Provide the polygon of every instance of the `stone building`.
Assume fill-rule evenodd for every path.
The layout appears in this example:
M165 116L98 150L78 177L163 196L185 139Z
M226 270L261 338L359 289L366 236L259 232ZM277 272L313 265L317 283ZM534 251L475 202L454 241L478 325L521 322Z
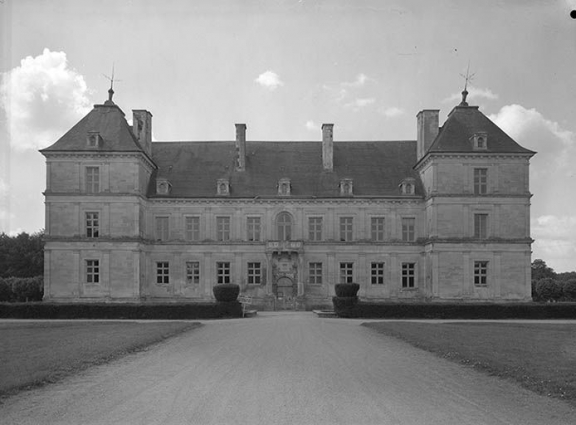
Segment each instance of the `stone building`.
M417 114L417 141L334 141L332 124L322 125L322 141L302 142L248 141L245 124L236 124L236 141L214 142L151 142L152 114L145 110L133 110L133 126L129 126L122 110L112 100L112 90L108 100L91 111L53 145L41 151L47 163L45 275L45 299L57 301L200 301L212 299L212 286L228 282L240 284L242 292L262 308L307 308L330 304L336 282L359 282L361 300L493 301L530 301L530 265L531 261L529 159L535 153L520 146L475 107L468 105L464 90L462 103L452 109L443 126L439 127L439 110L424 110Z

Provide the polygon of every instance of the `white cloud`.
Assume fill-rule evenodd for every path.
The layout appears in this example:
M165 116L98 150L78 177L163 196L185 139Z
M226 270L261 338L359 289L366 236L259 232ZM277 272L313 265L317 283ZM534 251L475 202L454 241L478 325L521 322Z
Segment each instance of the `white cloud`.
M353 82L343 82L342 84L343 86L352 87L360 87L364 86L367 81L371 80L373 79L369 77L363 73L359 73Z
M345 108L351 108L355 111L361 110L360 109L372 104L376 102L374 98L360 98L352 101L344 105Z
M88 97L89 92L83 76L68 67L68 61L64 52L52 52L46 48L41 55L35 57L29 56L22 60L20 66L2 74L2 81L0 85L0 105L7 113L11 146L19 150L36 149L46 147L53 143L66 131L91 109Z
M499 96L491 91L490 89L486 88L469 87L468 90L467 102L471 99L479 99L481 98L491 100L496 100ZM442 101L445 103L449 103L460 102L462 98L461 93L454 93L447 98Z
M532 236L535 240L533 247L533 259L540 258L544 260L550 266L558 272L569 271L576 271L576 216L566 216L544 215L532 220L531 223L531 230Z
M312 120L308 120L305 124L306 129L310 131L318 131L320 130L320 126L313 121Z
M254 81L266 88L272 91L276 90L279 87L285 85L280 79L279 75L272 71L268 70L257 77Z
M406 112L402 109L397 107L386 107L388 108L383 108L379 109L379 112L389 118L394 118L404 114Z

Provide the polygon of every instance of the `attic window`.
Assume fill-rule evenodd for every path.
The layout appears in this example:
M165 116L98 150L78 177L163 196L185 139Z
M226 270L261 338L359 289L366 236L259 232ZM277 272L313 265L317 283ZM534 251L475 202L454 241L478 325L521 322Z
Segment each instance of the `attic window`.
M278 187L278 195L281 196L290 196L291 194L291 188L290 179L288 178L282 178L279 180Z
M476 150L486 150L488 146L487 145L487 135L484 131L479 133L475 133L471 138L473 142L473 149Z
M217 184L217 195L222 196L228 196L230 193L229 181L226 179L218 179Z
M414 195L415 193L415 179L411 178L407 178L403 180L399 186L402 195Z
M101 145L102 137L101 137L99 132L95 131L89 131L87 137L87 146L91 148L97 148Z
M161 195L169 195L171 190L171 185L167 179L163 178L158 178L156 182L156 194Z
M353 194L353 180L349 178L345 178L340 181L340 195L343 196L352 196Z

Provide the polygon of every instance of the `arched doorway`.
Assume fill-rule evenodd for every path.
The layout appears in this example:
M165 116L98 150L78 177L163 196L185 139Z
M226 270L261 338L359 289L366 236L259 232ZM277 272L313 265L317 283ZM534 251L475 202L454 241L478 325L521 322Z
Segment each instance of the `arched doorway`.
M294 309L297 292L297 288L293 280L284 276L279 278L276 282L277 309Z

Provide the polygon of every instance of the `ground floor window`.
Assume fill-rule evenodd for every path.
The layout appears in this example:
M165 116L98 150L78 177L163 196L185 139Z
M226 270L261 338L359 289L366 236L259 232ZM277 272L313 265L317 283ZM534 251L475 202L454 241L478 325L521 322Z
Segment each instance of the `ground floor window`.
M415 263L402 263L402 288L415 288Z
M169 284L169 262L157 262L156 264L156 268L157 284Z
M371 265L371 283L374 284L384 284L384 263L382 262L373 262Z
M99 283L99 260L86 260L86 282L89 283Z
M353 283L353 263L351 262L344 262L340 263L340 283Z
M487 286L487 281L488 263L487 261L474 261L474 282L475 286Z
M250 262L249 261L247 270L248 274L247 276L248 280L248 284L254 284L258 285L261 284L262 280L262 272L261 263L259 262Z
M187 284L199 284L200 282L200 262L191 261L190 262L186 262L186 280Z
M322 263L320 262L312 262L310 263L309 264L309 283L312 284L322 284Z
M217 283L220 284L229 284L230 282L230 263L228 262L217 262Z

